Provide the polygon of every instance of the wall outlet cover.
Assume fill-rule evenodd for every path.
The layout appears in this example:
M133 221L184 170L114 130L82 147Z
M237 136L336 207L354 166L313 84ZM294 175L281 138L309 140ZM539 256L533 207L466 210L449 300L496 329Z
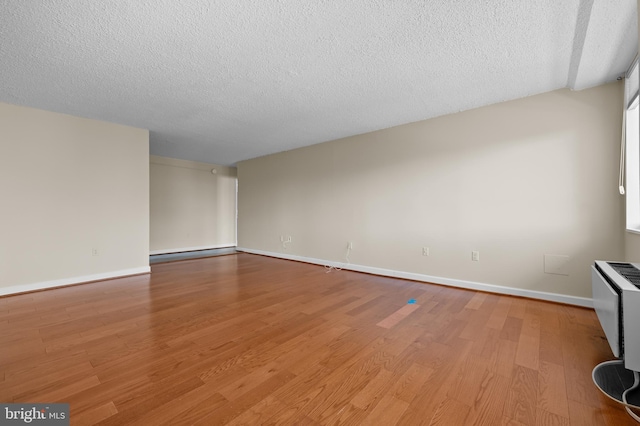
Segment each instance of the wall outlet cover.
M548 274L562 275L569 276L569 262L570 258L566 255L558 255L544 254L544 272Z

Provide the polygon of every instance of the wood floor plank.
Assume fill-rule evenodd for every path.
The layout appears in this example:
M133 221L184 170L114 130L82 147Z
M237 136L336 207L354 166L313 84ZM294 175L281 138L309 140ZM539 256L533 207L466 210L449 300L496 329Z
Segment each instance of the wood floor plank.
M524 424L533 426L536 422L538 387L538 372L528 368L520 366L516 366L511 382L504 408L503 414L508 417Z
M465 363L466 359L470 352L471 345L469 343L466 348L449 352L442 358L436 357L433 363L429 362L429 367L433 369L433 373L415 395L407 409L399 420L397 424L406 425L420 424L433 417L436 412L443 402L448 399L447 394L450 388L455 381L459 370ZM427 354L431 351L424 351Z
M281 387L297 376L287 371L283 371L271 377L254 388L250 391L245 393L232 402L223 405L211 413L195 422L194 425L226 424L260 401L268 396L277 389Z
M522 325L523 321L519 318L515 318L508 316L505 320L501 333L500 337L504 339L513 341L518 343L522 329Z
M146 389L151 392L143 392L136 395L119 395L113 399L115 405L119 412L116 416L111 417L102 422L110 424L116 424L124 422L123 419L129 421L136 420L147 415L154 409L196 389L203 389L204 383L196 377L188 376L179 380L168 380L158 383L153 383Z
M361 409L350 404L348 405L342 408L342 409L326 419L325 424L338 425L348 425L357 426L363 424L365 420L369 413Z
M69 402L72 412L80 414L99 406L113 402L123 397L135 398L137 396L143 394L154 394L148 376L135 376L127 377L125 380L111 381L106 382L81 391L67 397L64 401L59 402Z
M527 303L526 299L517 298L513 298L509 311L508 316L512 318L524 319L526 311Z
M504 296L501 296L496 306L492 311L486 325L489 328L500 330L502 329L507 318L512 302L512 298Z
M71 407L71 424L159 424L235 424L358 425L362 424L407 425L429 424L528 425L621 425L636 424L621 407L600 394L591 381L592 367L612 356L594 310L346 271L327 273L323 267L247 254L236 255L153 265L151 274L0 298L0 400L11 402L68 402Z
M594 407L600 406L603 402L604 397L598 392L594 393L593 388L594 385L591 378L591 373L594 367L601 362L613 358L612 354L607 356L606 352L600 353L593 351L598 349L597 341L592 338L594 330L590 329L584 330L582 325L567 326L568 333L563 336L562 345L567 395L568 399ZM586 348L590 348L589 352L585 352Z
M562 353L562 333L558 332L550 332L542 329L540 339L540 361L552 363L558 365L564 365L564 359Z
M13 397L14 402L21 401L63 401L71 395L89 388L99 385L100 382L96 375L85 377L85 373L80 373L75 376L47 383L44 387L38 387L23 392Z
M466 320L466 325L458 335L461 338L471 340L476 340L482 335L486 334L488 330L485 326L489 318L489 313L482 311L473 311Z
M91 425L96 424L103 420L112 416L116 415L118 411L113 402L111 401L77 414L71 410L70 416L71 424L74 425Z
M396 424L397 422L407 409L409 405L409 403L396 398L390 395L386 395L380 402L361 423L363 425L370 425L374 426L387 424L390 425Z
M43 359L25 359L20 363L13 366L4 366L6 374L6 380L9 384L13 382L18 383L23 383L32 380L36 380L49 374L58 374L59 372L71 369L86 362L86 353L82 352L50 355Z
M539 366L540 350L540 321L537 315L525 313L519 338L516 355L516 364L534 370L538 370Z
M472 404L469 408L469 412L465 421L466 424L489 425L495 425L499 424L503 416L505 402L506 402L509 389L509 379L505 377L487 370L484 375L477 394L476 394Z
M314 397L307 406L308 417L319 422L324 422L348 404L361 391L366 387L369 382L375 378L386 361L386 357L380 352L376 352L366 358L359 360L349 368L336 370L319 383L322 392Z
M159 424L168 426L181 425L191 425L200 420L216 412L229 404L229 402L220 395L215 393L198 403L185 406L181 406L179 410L168 413L166 417ZM142 426L149 424L144 419Z
M569 418L568 401L566 391L565 373L563 367L555 364L543 361L540 366L538 378L539 379L538 388L538 407L546 412L558 415L568 420Z
M166 423L173 424L182 423L186 423L187 418L195 411L201 415L205 413L209 414L218 408L230 402L217 392L216 386L209 384L203 384L183 394L141 414L136 421L142 424L156 425ZM129 413L125 413L126 422L132 422L134 417ZM191 417L192 421L198 419Z
M515 366L515 359L517 348L517 343L509 340L499 339L492 344L489 341L481 353L480 356L487 360L490 370L505 377L512 377Z
M355 396L351 401L351 405L366 410L380 402L380 400L397 377L391 372L384 368L382 368L374 378L368 382L364 388L359 392Z
M228 401L234 401L239 398L244 394L250 391L271 378L283 372L283 370L279 368L275 362L249 372L240 377L236 380L224 386L219 387L219 393L225 397Z
M455 425L461 425L465 424L469 409L469 407L453 399L447 398L438 406L428 426L435 426L440 425L444 426Z
M0 400L7 400L6 394L6 389L10 389L15 398L22 398L40 389L44 389L43 385L54 383L58 386L81 377L93 373L93 366L87 361L82 361L78 360L74 365L65 366L64 368L58 367L59 368L51 371L51 367L30 370L26 373L22 374L15 374L6 379L4 384L0 389ZM73 356L69 359L79 359ZM96 380L90 381L95 384Z
M569 407L571 422L571 426L584 425L605 425L604 419L600 411L588 405L578 403L578 402L569 400Z
M375 324L381 327L390 329L404 319L414 311L420 307L420 305L414 304L407 304L383 320Z
M570 422L568 418L551 413L539 408L536 415L536 426L570 426Z
M271 395L289 406L300 406L302 401L307 402L306 394L308 394L310 389L319 390L319 382L324 381L331 371L319 365L314 365L299 374L284 386L277 390Z
M245 411L234 419L226 424L230 426L235 425L264 425L269 424L269 419L287 410L288 406L272 396L268 396L260 401L252 407Z
M336 355L328 345L340 339L343 335L347 334L351 330L349 327L341 326L331 328L310 341L299 342L296 347L291 349L288 357L290 361L288 369L295 374L300 374L312 367L318 365L326 366L330 365L330 361L331 357Z
M401 376L396 381L389 393L395 398L410 403L419 390L430 377L433 373L432 369L427 368L415 363L413 363L407 371Z
M447 393L448 397L456 400L464 404L468 407L473 406L480 395L483 388L486 388L487 381L491 381L494 375L487 370L487 366L480 359L473 356L468 356L456 367L455 376Z
M508 417L504 416L503 415L500 425L503 426L523 426L524 424L517 421Z

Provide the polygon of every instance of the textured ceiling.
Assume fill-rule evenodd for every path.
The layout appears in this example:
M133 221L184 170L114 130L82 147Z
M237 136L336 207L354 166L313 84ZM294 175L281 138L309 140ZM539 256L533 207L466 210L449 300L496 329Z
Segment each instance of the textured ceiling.
M0 0L0 101L109 121L150 129L151 154L230 165L237 161L566 87L578 90L614 80L627 69L637 51L637 0L352 0L348 1L282 0L238 1L144 0Z

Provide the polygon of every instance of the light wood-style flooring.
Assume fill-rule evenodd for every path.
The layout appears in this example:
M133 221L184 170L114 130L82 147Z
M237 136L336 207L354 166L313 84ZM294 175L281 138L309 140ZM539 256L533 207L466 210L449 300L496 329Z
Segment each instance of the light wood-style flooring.
M591 379L592 367L612 356L593 310L344 271L327 272L323 267L247 254L225 256L153 265L152 274L0 298L0 402L70 402L72 425L187 425L349 424L354 425L636 425L623 409L599 393Z

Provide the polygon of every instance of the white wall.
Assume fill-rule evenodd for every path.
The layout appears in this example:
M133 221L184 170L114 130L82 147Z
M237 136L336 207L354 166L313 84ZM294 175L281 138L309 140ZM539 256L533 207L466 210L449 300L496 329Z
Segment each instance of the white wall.
M629 232L625 233L625 260L632 262L640 262L640 235ZM638 29L639 33L638 38L640 44L640 13L638 16ZM640 12L640 0L638 0L638 9ZM619 107L622 108L622 106Z
M516 294L534 295L542 292L570 296L559 301L591 297L589 267L595 259L617 259L624 254L622 200L617 194L617 183L622 85L614 83L578 92L562 90L250 160L238 164L239 195L238 247L256 252L323 261L344 261L348 240L355 245L350 257L352 264L411 274L416 278L463 285L478 283L520 290ZM545 274L543 260L545 254L569 256L560 271L569 275ZM480 250L480 262L471 261L471 250ZM279 235L292 236L292 243L283 246ZM423 246L430 247L430 257L421 256Z
M149 234L149 162L148 131L129 127L23 107L0 103L0 193L2 197L0 219L0 295L123 275L148 272Z
M181 160L156 156L150 156L150 248L152 254L235 246L236 242L236 169L212 164ZM214 168L216 173L211 173Z

